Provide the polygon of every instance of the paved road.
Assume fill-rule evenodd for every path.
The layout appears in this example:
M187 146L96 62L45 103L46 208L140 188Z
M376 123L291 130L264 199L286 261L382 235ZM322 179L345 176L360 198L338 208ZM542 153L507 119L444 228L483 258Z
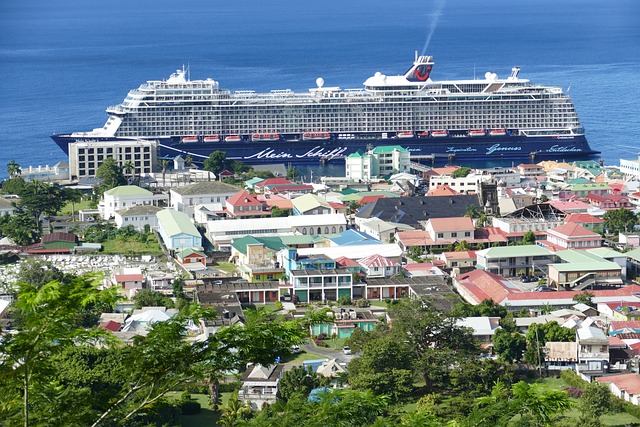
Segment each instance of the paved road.
M312 344L302 343L304 344L300 345L301 349L308 353L317 354L329 358L329 359L336 358L340 361L348 363L356 356L354 354L348 355L344 354L341 348L337 350L332 347L317 347Z

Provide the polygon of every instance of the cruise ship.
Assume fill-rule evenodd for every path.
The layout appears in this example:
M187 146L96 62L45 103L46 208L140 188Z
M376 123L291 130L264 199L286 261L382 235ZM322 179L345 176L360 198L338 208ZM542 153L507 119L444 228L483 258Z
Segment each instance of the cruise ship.
M253 91L232 91L224 89L213 79L191 80L184 67L165 80L150 81L131 91L121 104L107 108L108 119L103 127L92 131L51 135L55 142L68 154L68 143L78 142L132 140L154 140L158 142L159 156L169 158L189 155L196 162L201 162L217 149L226 152L227 158L240 160L250 164L286 162L291 164L332 160L344 157L359 150L384 145L399 145L409 150L413 156L462 160L521 159L562 159L570 157L586 157L599 153L590 147L571 99L560 87L535 84L519 77L520 67L514 67L507 78L499 78L495 73L486 73L482 79L432 81L433 56L418 56L417 51L412 65L404 75L387 75L377 72L364 82L363 89L346 89L325 86L322 78L316 79L316 86L303 93L286 89L260 93Z

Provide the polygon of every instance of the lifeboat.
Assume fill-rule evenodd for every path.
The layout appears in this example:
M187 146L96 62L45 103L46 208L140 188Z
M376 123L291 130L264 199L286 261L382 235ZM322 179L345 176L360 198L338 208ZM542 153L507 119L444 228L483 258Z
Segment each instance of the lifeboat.
M402 131L397 133L397 137L401 139L413 138L414 136L414 132L412 131Z
M421 131L423 132L419 132L417 136L420 138L425 138L429 136L429 132L427 131Z
M280 135L276 133L253 133L251 137L252 141L275 141L280 139Z
M435 130L431 132L431 136L435 138L443 137L447 137L448 135L448 134L447 130Z
M471 129L473 130L469 130L468 135L473 137L476 136L484 136L486 135L486 131L483 129Z
M229 135L225 137L225 142L240 142L241 140L241 136L239 135Z
M502 128L503 129L491 129L489 133L492 136L504 136L507 134L506 129Z
M331 139L331 134L328 132L306 132L302 134L302 139L305 140L315 141L322 140L327 140Z
M183 136L181 140L182 143L197 143L199 140L200 139L196 136Z
M203 138L203 141L206 143L219 142L220 140L220 136L218 135L208 135Z

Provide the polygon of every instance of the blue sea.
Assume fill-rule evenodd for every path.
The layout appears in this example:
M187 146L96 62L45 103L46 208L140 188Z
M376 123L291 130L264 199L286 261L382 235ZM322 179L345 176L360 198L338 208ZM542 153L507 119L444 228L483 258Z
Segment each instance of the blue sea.
M520 77L569 90L593 148L601 151L606 164L617 164L620 158L636 158L640 149L640 103L638 85L640 66L640 4L637 0L599 1L594 0L480 1L408 0L325 0L321 2L237 0L230 2L203 0L112 0L106 3L81 0L26 0L0 2L0 176L6 176L5 165L13 159L23 166L53 164L66 157L48 136L55 132L85 131L104 125L107 106L120 103L129 91L147 80L162 79L184 65L194 79L213 77L225 89L266 91L276 89L306 90L315 86L316 78L323 77L326 87L359 88L372 73L403 74L410 65L416 52L434 55L436 63L432 79L480 78L488 71L507 76L514 65L522 66Z

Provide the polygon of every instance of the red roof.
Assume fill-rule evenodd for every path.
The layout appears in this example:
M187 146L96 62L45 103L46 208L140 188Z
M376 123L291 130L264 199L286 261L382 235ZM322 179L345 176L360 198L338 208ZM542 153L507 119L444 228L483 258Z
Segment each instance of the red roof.
M626 328L636 329L640 329L640 321L638 320L631 320L627 321L612 321L611 324L611 330L618 330Z
M120 283L125 282L141 282L144 280L144 276L141 274L116 274L115 277L116 282Z
M285 178L269 178L259 183L255 184L255 187L262 187L270 185L278 185L293 184L291 181Z
M502 282L506 280L502 276L482 270L477 269L463 275L457 276L455 280L477 304L481 303L484 299L490 299L499 304L508 297L511 299L514 294L520 292L518 289L507 288Z
M427 193L428 196L442 196L459 195L460 193L453 189L448 185L446 184L441 184L443 185L438 185L434 188L430 189Z
M58 241L77 242L77 236L71 233L59 232L55 232L50 234L44 235L42 237L42 242L45 243L49 242Z
M349 207L339 202L329 202L329 205L333 208L338 210L342 209L346 209Z
M611 383L615 385L619 390L624 391L629 395L638 396L640 395L640 374L634 373L628 373L630 374L608 375L610 376L597 377L596 380L601 383Z
M358 261L360 265L367 267L380 267L395 266L399 264L390 260L378 254L374 254L367 257L363 258Z
M602 237L598 234L588 229L576 222L572 222L570 223L566 223L549 230L550 234L558 234L569 237Z
M448 259L475 259L477 258L476 253L476 251L471 250L469 251L461 251L443 252L443 255Z
M344 256L337 258L334 261L339 265L342 267L361 267L361 265L357 262L351 259Z
M313 186L304 184L303 185L290 183L292 184L288 185L278 185L272 188L270 188L270 190L275 192L292 191L309 190L313 190Z
M451 217L449 218L431 218L429 221L434 231L461 231L472 230L474 229L473 220L469 217Z
M568 215L565 219L565 223L579 223L586 224L584 223L591 224L598 224L603 222L602 219L596 217L592 215L584 213L574 213Z
M98 328L102 328L108 330L112 332L116 332L119 331L122 325L120 323L110 320L109 321L101 323Z
M235 174L234 173L226 169L222 171L217 175L222 176L235 176Z
M369 195L361 198L359 202L360 204L365 205L373 202L377 200L382 198L386 198L386 196L384 195Z
M226 202L235 207L240 206L253 206L257 205L261 206L262 204L256 197L245 190L242 190L227 199Z

